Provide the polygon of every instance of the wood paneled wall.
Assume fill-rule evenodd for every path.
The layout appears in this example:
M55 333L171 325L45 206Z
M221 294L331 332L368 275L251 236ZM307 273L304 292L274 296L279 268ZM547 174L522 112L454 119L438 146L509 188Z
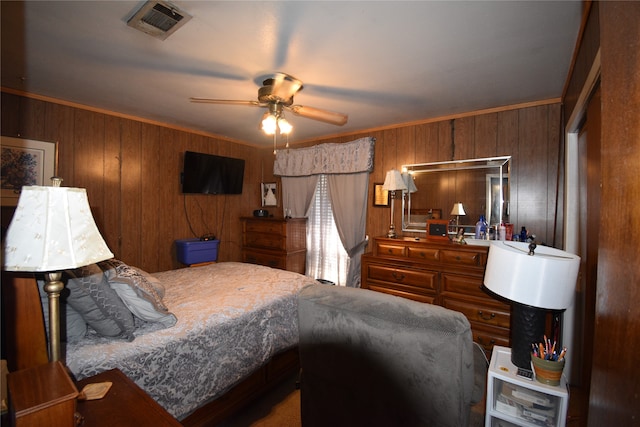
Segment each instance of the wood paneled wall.
M63 185L86 188L97 223L110 248L122 260L151 272L179 267L175 254L174 240L213 233L221 239L219 261L240 261L241 230L238 218L260 207L260 182L278 181L273 176L273 154L270 148L260 149L223 139L56 103L2 92L2 135L59 142L59 175L64 178ZM511 220L518 228L523 225L536 234L539 240L551 244L561 242L562 210L558 203L560 140L560 103L548 103L529 107L474 114L422 123L325 138L294 145L300 147L326 142L347 142L366 136L376 137L375 164L369 183L383 182L387 170L404 164L507 155L513 156L511 170ZM243 158L246 162L243 194L238 196L182 195L179 177L182 169L182 154L186 150ZM389 223L389 208L373 207L373 186L370 184L366 234L373 236L386 234ZM394 223L399 227L401 221L398 203ZM8 220L3 210L3 225Z
M373 183L383 183L387 170L394 168L399 169L404 164L468 159L472 158L511 155L511 211L510 220L519 229L524 226L536 235L539 241L556 246L562 244L562 196L564 167L562 157L560 103L554 103L523 108L471 115L426 123L310 141L300 145L305 146L326 142L346 142L367 136L376 137L374 172L370 175L369 198L369 212L367 216L367 235L372 236L385 235L389 227L390 213L389 208L373 207ZM401 206L396 203L394 222L398 231L401 224ZM447 219L452 206L442 206L443 214Z
M600 44L602 55L601 80L602 102L600 162L601 172L600 216L598 243L596 312L588 426L636 426L640 424L640 368L638 364L638 354L640 350L640 268L637 261L638 243L629 231L640 229L640 180L637 173L640 160L640 33L638 24L640 20L640 2L599 2Z
M58 175L64 178L63 185L86 188L96 222L108 245L119 259L151 272L161 271L179 267L175 252L174 240L197 237L213 232L220 240L219 261L240 260L240 238L241 230L238 218L260 207L260 184L265 152L246 145L134 120L2 92L2 135L58 142ZM187 150L246 159L243 195L185 195L181 193L180 175L182 171L183 152ZM3 209L3 227L8 223L11 210Z

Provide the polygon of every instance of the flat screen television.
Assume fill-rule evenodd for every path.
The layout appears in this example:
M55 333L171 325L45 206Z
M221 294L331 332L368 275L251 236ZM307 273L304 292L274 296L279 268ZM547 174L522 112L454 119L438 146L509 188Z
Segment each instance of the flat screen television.
M208 154L186 151L184 157L184 164L182 180L182 192L186 194L242 194L245 160Z

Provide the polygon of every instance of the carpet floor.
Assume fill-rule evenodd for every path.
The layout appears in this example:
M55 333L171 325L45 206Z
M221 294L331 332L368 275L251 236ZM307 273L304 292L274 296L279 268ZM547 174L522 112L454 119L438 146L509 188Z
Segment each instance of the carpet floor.
M255 401L237 414L231 417L221 424L220 427L301 427L300 402L300 391L296 388L297 374L285 380L274 389ZM469 427L480 427L484 425L484 401L482 401L471 408L471 413Z
M286 379L278 386L255 401L235 415L231 417L218 426L222 427L301 427L300 402L300 392L296 387L296 383L298 379L297 374Z

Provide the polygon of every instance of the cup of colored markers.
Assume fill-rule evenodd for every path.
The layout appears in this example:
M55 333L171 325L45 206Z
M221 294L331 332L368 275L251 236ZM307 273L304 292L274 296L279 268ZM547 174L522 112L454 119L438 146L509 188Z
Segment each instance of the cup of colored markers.
M555 342L552 346L548 340L545 344L532 344L532 354L531 360L536 380L544 384L555 386L559 385L565 363L566 346L558 354L555 350Z

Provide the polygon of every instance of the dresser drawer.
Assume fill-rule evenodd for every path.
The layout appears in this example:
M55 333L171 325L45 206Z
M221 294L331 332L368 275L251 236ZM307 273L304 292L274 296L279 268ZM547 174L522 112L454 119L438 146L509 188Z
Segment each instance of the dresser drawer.
M426 293L422 293L424 290L401 285L396 285L390 284L380 285L376 283L369 282L367 286L363 286L363 288L379 292L393 295L413 300L425 303L434 304L435 302L435 294Z
M482 278L448 273L442 273L442 292L447 293L456 293L475 296L483 298L491 298L483 289L483 283Z
M479 326L473 327L472 325L472 331L473 341L479 344L483 349L487 355L491 354L494 345L497 345L506 347L510 347L509 337L501 331L491 330L486 330Z
M271 254L263 252L247 250L243 250L242 253L243 258L243 262L267 266L273 268L286 269L286 254L279 255Z
M498 303L494 304L487 301L460 300L446 296L443 299L443 307L463 313L472 324L472 328L474 323L509 329L510 325L510 310L508 305L503 305Z
M378 256L386 256L403 257L407 257L407 249L405 245L398 244L380 243L376 242L376 252Z
M282 234L286 233L286 222L278 221L258 220L244 219L244 232L259 233Z
M480 254L476 252L472 252L449 250L442 250L440 256L441 262L449 264L454 264L470 266L481 266L481 258Z
M420 247L414 247L410 246L407 248L408 256L409 258L424 261L432 261L437 262L439 259L440 251L437 249L426 248Z
M368 278L371 280L375 280L393 283L409 285L429 289L435 291L437 285L438 273L436 272L425 270L415 270L395 268L391 266L385 266L373 264L369 264L368 269Z
M249 247L261 248L279 250L286 250L286 237L281 235L277 235L264 233L245 233L243 241L244 246Z

